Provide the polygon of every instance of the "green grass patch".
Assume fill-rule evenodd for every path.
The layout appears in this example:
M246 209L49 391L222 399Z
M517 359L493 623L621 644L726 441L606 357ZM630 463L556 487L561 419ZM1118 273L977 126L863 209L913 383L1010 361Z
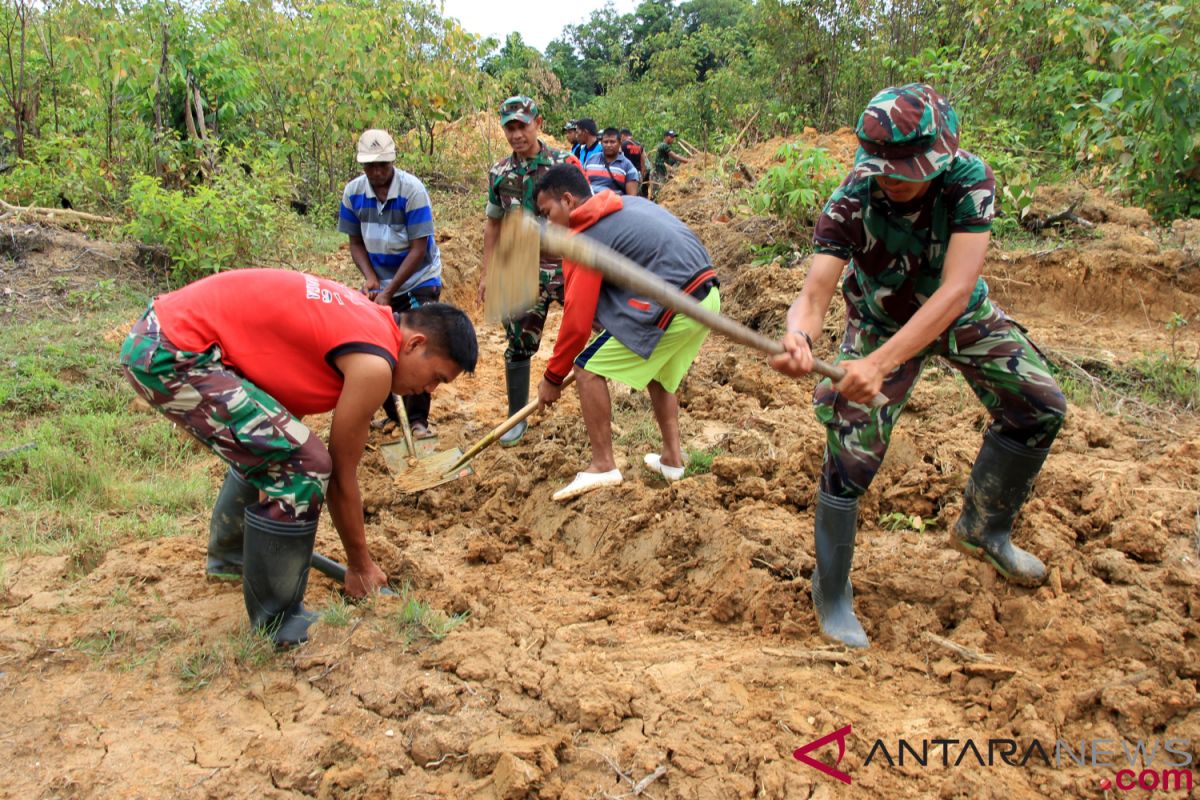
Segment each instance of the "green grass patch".
M704 449L686 449L685 477L707 474L711 472L712 465L715 458L726 454L723 449L716 447Z
M1065 395L1076 404L1093 406L1107 413L1120 413L1130 411L1151 411L1174 412L1200 410L1200 366L1160 351L1138 356L1121 367L1095 361L1074 362L1063 358L1051 358L1051 368Z
M336 627L344 627L349 624L353 616L354 607L343 596L334 596L319 612L321 622Z
M67 554L74 577L90 573L114 544L132 539L177 535L197 526L196 518L206 516L214 488L206 470L213 457L183 442L163 416L129 411L134 393L123 378L118 363L119 342L104 340L104 332L123 327L143 309L145 298L102 283L94 300L83 303L80 320L40 319L9 325L0 341L0 361L10 369L0 370L0 508L0 555Z
M470 615L466 612L453 615L448 615L416 597L410 585L406 583L402 589L399 609L390 616L392 624L404 639L406 645L422 640L441 641L455 628L464 623Z
M226 667L227 657L223 648L219 644L213 643L180 657L177 668L177 674L182 689L186 691L196 691L207 686L223 673Z
M111 629L79 638L72 643L73 648L86 654L95 661L107 658L120 652L126 641L128 635L122 632Z

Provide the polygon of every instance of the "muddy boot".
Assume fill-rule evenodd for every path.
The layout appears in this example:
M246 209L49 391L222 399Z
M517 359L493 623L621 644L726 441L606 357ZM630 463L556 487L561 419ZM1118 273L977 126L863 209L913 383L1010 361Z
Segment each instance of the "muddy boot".
M261 515L257 506L250 506L245 513L245 534L243 591L246 606L252 626L256 629L264 629L270 633L277 647L283 648L307 641L307 629L316 616L302 606L318 521L276 521Z
M530 360L515 362L506 362L506 380L508 399L508 413L510 417L525 406L529 400L529 389L531 364ZM499 438L499 442L502 446L510 447L516 444L522 439L527 427L527 422L523 420Z
M230 466L217 498L210 523L210 535L207 554L206 575L212 578L224 580L236 580L242 573L243 551L243 523L245 507L258 501L258 489L252 485L234 468Z
M1015 516L1025 501L1048 453L1048 449L1031 448L1000 435L988 432L973 467L964 495L963 509L952 536L952 544L961 551L986 561L1009 581L1026 586L1040 586L1046 578L1046 568L1039 558L1011 544L1011 530Z
M817 566L812 575L812 599L817 613L822 635L850 647L866 648L869 642L864 630L854 614L852 585L849 577L853 558L857 524L857 498L840 498L818 491L815 521L815 549Z

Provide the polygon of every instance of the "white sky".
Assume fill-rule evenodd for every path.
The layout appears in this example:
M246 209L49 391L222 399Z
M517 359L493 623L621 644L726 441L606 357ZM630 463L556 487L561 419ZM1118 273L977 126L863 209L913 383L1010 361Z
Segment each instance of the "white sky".
M519 31L525 43L542 51L551 40L559 37L565 25L580 23L590 17L591 12L605 6L605 0L514 0L444 0L445 16L457 18L464 28L480 35L494 37L502 44L510 32ZM637 0L612 0L618 15L632 12L638 4Z

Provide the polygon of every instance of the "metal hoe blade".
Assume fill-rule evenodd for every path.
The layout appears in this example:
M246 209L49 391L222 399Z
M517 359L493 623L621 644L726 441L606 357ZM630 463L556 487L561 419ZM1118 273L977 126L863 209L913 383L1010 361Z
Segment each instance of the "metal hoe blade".
M394 477L394 485L404 493L416 493L473 474L475 470L469 463L451 473L445 474L464 454L460 448L436 452L422 456L410 462L407 447L400 441L381 445L381 451ZM419 439L416 448L420 449Z

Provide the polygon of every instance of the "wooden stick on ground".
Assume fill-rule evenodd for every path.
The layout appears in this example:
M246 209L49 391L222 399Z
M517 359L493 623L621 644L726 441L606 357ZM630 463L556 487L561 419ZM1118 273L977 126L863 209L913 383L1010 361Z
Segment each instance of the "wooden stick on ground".
M994 661L994 657L988 654L980 652L962 645L960 645L948 639L926 631L924 634L924 638L932 643L950 651L969 661L978 662L990 662Z
M24 207L14 205L0 199L0 208L9 213L14 213L18 215L30 215L44 217L50 222L61 219L112 224L121 224L122 220L116 218L103 216L67 209L60 209L30 206Z

